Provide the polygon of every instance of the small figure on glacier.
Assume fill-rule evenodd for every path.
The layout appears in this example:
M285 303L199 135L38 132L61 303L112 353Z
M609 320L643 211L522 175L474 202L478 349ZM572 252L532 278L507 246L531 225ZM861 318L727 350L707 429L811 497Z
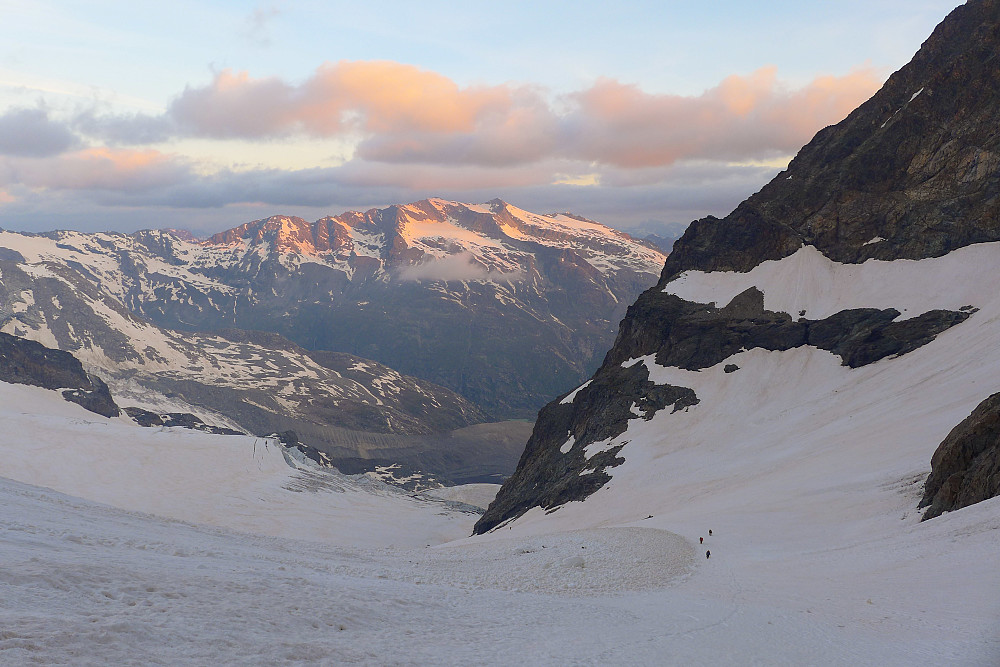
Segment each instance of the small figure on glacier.
M703 537L699 537L699 543L703 545L704 539Z
M710 558L710 554L711 554L710 550L707 550L706 553L706 559Z
M711 529L709 529L708 534L710 536L712 536L713 533Z

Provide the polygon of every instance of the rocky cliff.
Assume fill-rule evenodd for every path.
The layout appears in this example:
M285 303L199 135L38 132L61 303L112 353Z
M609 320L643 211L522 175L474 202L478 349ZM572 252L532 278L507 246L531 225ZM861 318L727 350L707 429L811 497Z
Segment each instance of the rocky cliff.
M986 0L960 6L938 27L909 64L890 77L881 90L839 124L822 130L775 179L723 219L707 218L692 222L667 259L658 284L642 294L626 313L614 345L590 382L544 407L517 469L475 528L481 533L537 507L550 511L571 500L581 500L606 485L626 457L634 423L652 419L661 408L706 410L698 393L668 378L708 381L691 373L743 373L734 359L754 358L753 350L784 352L805 347L831 352L850 370L876 365L905 368L907 356L977 314L975 303L955 303L968 286L950 291L943 287L956 271L928 266L938 277L928 282L939 294L927 299L899 279L903 260L940 257L970 244L1000 240L1000 134L995 129L1000 106L1000 1ZM865 272L885 278L884 290L862 281ZM726 408L720 408L716 417L702 411L702 419L725 419ZM866 300L881 307L842 307ZM848 268L871 259L864 271ZM838 283L856 286L842 291Z
M971 414L951 431L935 452L931 461L932 471L926 482L921 507L927 507L923 518L928 519L1000 495L1000 392L984 400Z
M68 352L46 347L39 343L0 332L0 381L11 383L31 385L54 390L61 390L65 399L78 404L90 411L108 417L117 417L120 412L106 384L97 376L87 373L78 359Z
M711 217L695 221L675 244L662 275L668 279L687 269L746 271L762 262L787 256L806 243L836 261L856 263L871 258L887 260L939 256L961 246L1000 239L1000 202L995 193L1000 173L1000 135L996 128L996 113L1000 106L1000 5L992 0L970 2L955 9L922 46L911 62L892 75L877 93L838 124L820 131L776 178L721 220Z

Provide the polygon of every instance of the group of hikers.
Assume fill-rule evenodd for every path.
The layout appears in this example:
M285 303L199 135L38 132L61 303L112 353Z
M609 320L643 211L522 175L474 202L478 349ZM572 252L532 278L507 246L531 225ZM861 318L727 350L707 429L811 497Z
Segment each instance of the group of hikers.
M710 558L711 554L710 550L706 550L706 559ZM700 544L704 544L704 537L699 537L699 542ZM709 528L708 533L709 537L713 536L713 531Z

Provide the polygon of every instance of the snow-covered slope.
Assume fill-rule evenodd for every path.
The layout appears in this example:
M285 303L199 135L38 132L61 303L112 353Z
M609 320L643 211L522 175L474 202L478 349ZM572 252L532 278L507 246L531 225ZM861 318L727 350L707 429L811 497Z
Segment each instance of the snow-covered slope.
M433 199L416 203L325 218L313 223L283 215L250 222L199 243L166 231L145 231L130 235L60 231L37 235L0 231L0 268L6 290L0 290L0 322L6 331L18 331L45 344L77 352L72 339L98 336L76 310L52 305L50 295L36 293L35 280L63 280L77 292L93 294L89 306L118 334L88 343L114 357L123 337L138 340L140 357L173 359L172 344L149 343L149 355L145 354L146 320L170 330L211 331L228 328L277 332L310 350L334 350L373 359L394 369L453 389L499 416L531 416L546 399L583 379L613 339L614 327L629 302L655 281L665 256L651 246L599 224L565 214L539 216L498 201L475 206Z
M141 428L122 418L106 419L61 401L55 391L0 382L0 411L6 432L0 436L0 476L29 482L93 501L188 522L207 524L265 535L336 542L343 541L362 546L388 545L413 546L467 535L469 515L449 510L442 504L417 501L404 492L361 476L344 476L331 469L316 467L271 439L242 436L222 436L176 428ZM395 514L401 522L397 525L385 519Z
M919 507L933 456L948 433L988 397L1000 392L1000 298L993 275L999 262L996 114L996 60L1000 52L1000 1L972 0L949 15L907 67L891 77L882 90L838 125L821 131L782 174L725 218L696 220L674 246L659 283L631 305L604 363L591 379L543 407L522 459L476 527L487 535L544 533L571 528L644 524L703 538L704 565L720 578L710 588L751 606L796 609L827 627L830 641L850 643L856 649L818 657L785 648L797 640L774 636L774 657L756 651L728 662L879 664L886 662L865 640L884 629L901 650L889 663L1000 664L1000 574L993 565L1000 546L1000 496L922 522ZM923 85L918 105L901 107ZM971 156L983 156L983 170L972 168ZM955 487L962 483L962 471L947 478Z
M917 350L852 369L834 354L808 345L779 352L757 348L739 352L711 367L693 370L658 365L654 354L622 362L623 368L642 369L654 385L690 387L700 402L674 413L664 408L645 420L638 408L622 434L599 442L579 443L565 430L562 458L579 456L586 462L576 475L593 477L599 452L615 451L618 465L605 468L610 481L582 501L532 509L512 523L501 523L491 534L541 534L573 528L630 525L657 527L704 539L713 580L701 579L714 596L731 595L736 625L767 609L772 616L757 618L763 633L788 620L789 611L825 626L826 641L841 647L821 657L798 652L804 637L774 637L773 654L755 646L746 662L761 664L995 664L1000 658L1000 573L994 568L1000 543L1000 497L922 523L918 507L933 452L946 434L985 397L999 390L1000 297L990 277L1000 261L1000 243L970 246L938 258L843 265L828 261L810 248L747 273L685 273L664 288L695 300L723 302L753 285L763 292L766 307L806 311L819 317L845 308L894 306L912 313L971 305L979 310ZM894 658L880 657L866 641L881 633L900 650ZM589 400L584 386L571 401Z
M807 444L768 446L764 427L751 428L737 461L709 463L680 452L644 459L638 446L612 484L584 503L570 503L553 515L531 512L512 526L478 538L464 539L475 517L454 506L288 461L273 443L168 429L157 431L97 417L43 389L0 384L0 414L7 429L0 436L0 626L0 663L9 664L275 663L312 664L542 664L993 665L998 654L995 555L1000 525L996 501L916 525L911 466L906 459L884 474L856 470L902 450L855 446L870 457L852 464L828 452L812 455ZM659 472L665 462L684 466L681 482L666 485ZM764 369L769 352L728 378ZM836 380L836 370L820 363L816 376ZM761 460L742 473L734 469L769 454L773 470ZM647 440L664 425L641 421Z

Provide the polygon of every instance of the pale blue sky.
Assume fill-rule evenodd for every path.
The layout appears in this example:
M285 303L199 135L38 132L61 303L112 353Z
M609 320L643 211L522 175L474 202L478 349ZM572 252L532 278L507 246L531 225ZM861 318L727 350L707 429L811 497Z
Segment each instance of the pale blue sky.
M678 157L667 149L640 165L630 157L608 157L613 127L599 149L578 150L563 143L546 155L516 156L471 158L481 170L472 184L465 166L446 174L448 156L459 154L453 143L399 157L400 131L395 125L386 140L372 121L361 131L313 132L276 128L266 136L221 139L202 128L178 130L171 105L186 91L218 90L220 71L245 72L250 80L274 79L299 96L324 63L390 61L433 74L461 89L534 90L539 98L516 109L545 107L546 122L577 126L578 96L605 78L640 91L653 114L672 109L673 96L697 99L733 75L748 78L763 67L774 66L771 98L807 88L818 76L847 77L860 67L880 81L907 61L956 1L730 2L393 2L147 2L0 0L0 125L18 129L22 110L44 110L45 127L31 126L48 137L64 125L75 137L59 155L5 157L0 134L0 228L189 226L204 233L278 211L314 217L353 208L439 194L464 199L500 195L528 208L559 207L624 227L648 219L679 221L707 213L722 214L765 182L778 168L754 166L795 150L780 142L729 156L692 149ZM143 151L144 158L115 156L117 177L80 182L65 164L84 155L79 150ZM161 129L155 139L111 138L82 123L82 117L116 123L135 112ZM466 143L509 141L478 125L456 139ZM29 176L33 171L68 170L60 182ZM345 118L372 113L367 96L359 108L340 109ZM392 158L365 148L392 139ZM147 171L122 185L122 165ZM689 116L681 113L663 120L678 123Z

